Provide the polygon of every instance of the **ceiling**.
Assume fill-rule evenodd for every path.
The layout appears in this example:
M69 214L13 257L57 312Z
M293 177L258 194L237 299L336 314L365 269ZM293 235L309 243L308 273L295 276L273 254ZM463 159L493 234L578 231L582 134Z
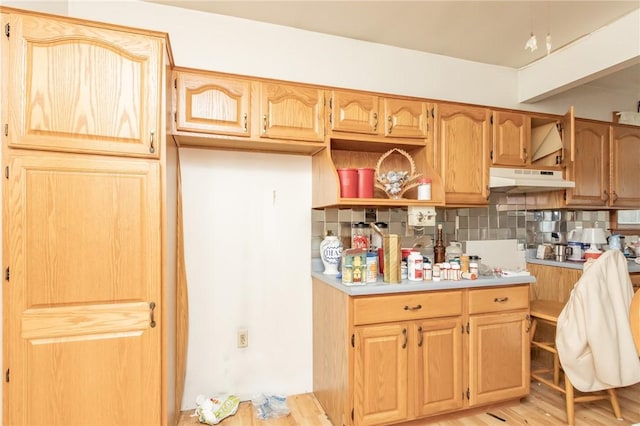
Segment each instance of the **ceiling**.
M640 7L640 0L612 1L559 1L555 0L519 1L435 1L318 1L308 0L286 1L231 1L147 0L157 3L292 27L317 32L437 54L484 63L519 68L546 56L545 36L551 34L552 52L613 22ZM614 90L632 89L640 93L640 63L588 84ZM532 52L523 48L532 31L537 37L538 49Z

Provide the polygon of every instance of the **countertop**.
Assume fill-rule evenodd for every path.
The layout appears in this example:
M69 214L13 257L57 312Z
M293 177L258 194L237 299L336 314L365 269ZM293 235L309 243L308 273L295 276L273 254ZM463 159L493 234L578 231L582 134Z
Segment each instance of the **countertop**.
M462 280L456 281L450 280L435 282L437 281L421 281L417 282L404 280L400 283L384 283L381 277L377 282L351 286L343 285L340 279L333 275L326 275L321 272L316 271L312 271L312 277L317 279L349 295L354 296L426 291L454 289L475 288L521 284L528 284L535 283L535 277L531 276L495 277L486 277L482 276L478 279L474 280Z
M584 262L568 261L561 262L552 260L544 260L533 258L527 258L526 261L528 263L567 268L583 270ZM640 264L634 262L635 259L628 259L627 264L629 273L640 273Z

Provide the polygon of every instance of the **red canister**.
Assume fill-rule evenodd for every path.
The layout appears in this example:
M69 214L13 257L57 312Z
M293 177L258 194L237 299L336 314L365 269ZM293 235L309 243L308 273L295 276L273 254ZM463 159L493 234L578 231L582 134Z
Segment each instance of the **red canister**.
M340 182L340 192L342 198L358 198L358 170L353 168L338 168L337 171L339 176Z
M357 168L358 178L358 198L373 198L374 190L374 177L375 169L371 168Z

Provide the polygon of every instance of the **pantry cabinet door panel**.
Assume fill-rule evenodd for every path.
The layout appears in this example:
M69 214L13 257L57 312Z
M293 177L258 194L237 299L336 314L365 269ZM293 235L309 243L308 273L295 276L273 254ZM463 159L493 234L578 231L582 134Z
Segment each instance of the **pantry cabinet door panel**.
M269 83L261 83L261 136L266 138L285 139L324 142L324 92L318 88Z
M357 327L355 339L356 350L354 359L355 379L355 391L354 400L355 424L362 426L396 422L406 418L408 406L407 396L408 352L408 325L404 323L394 323L382 325Z
M160 116L160 101L162 90L162 75L163 41L158 38L85 26L63 21L24 15L12 15L11 26L10 57L11 66L9 92L10 115L9 142L10 147L89 153L106 153L159 158Z
M5 362L11 371L11 386L6 389L5 421L9 424L73 424L148 425L161 423L161 302L159 166L155 161L102 159L90 156L45 154L17 156L9 161L8 198L5 208L8 225L8 257L11 276L4 306L10 344Z

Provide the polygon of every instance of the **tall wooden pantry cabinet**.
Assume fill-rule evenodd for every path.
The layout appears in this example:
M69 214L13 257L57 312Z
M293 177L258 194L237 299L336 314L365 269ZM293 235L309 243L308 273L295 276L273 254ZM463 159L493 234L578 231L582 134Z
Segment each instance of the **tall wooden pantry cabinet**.
M166 34L150 32L4 8L2 12L2 82L3 278L3 425L59 424L142 425L175 424L177 416L175 329L177 152L166 139L166 72L171 63Z

